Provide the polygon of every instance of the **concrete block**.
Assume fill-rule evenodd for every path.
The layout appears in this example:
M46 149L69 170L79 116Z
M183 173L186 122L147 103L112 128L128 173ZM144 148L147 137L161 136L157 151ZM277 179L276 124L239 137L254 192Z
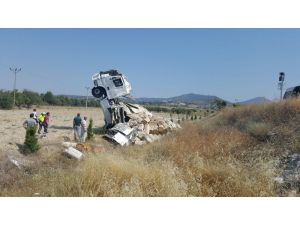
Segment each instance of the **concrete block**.
M72 147L70 147L66 149L65 148L64 153L68 156L74 158L78 160L81 160L82 156L83 158L83 153Z

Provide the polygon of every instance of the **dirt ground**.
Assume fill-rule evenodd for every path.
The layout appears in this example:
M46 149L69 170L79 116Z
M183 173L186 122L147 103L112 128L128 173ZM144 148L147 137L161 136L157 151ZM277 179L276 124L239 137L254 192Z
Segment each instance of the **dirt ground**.
M73 134L72 123L74 117L77 113L81 113L81 116L87 116L89 121L90 118L92 118L94 122L94 128L101 127L104 125L103 114L100 108L90 108L86 109L85 107L61 107L45 106L37 108L37 113L39 114L42 112L50 112L50 122L47 137L40 138L39 142L42 146L54 144L58 144L67 139L73 140ZM13 110L0 110L0 116L1 120L0 127L0 152L5 154L14 155L19 154L19 151L23 144L25 139L25 130L22 125L32 111L32 109L17 109Z

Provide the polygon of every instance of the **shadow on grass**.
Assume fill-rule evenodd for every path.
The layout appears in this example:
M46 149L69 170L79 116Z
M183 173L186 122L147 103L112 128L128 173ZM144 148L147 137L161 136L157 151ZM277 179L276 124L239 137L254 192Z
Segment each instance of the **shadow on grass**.
M25 150L24 144L15 143L17 144L15 145L19 148L17 150L22 154L24 154L24 148Z
M93 128L93 133L99 135L104 135L105 134L107 130L106 129L104 125L103 127Z
M52 128L62 130L72 130L74 129L70 126L57 126L53 125L48 128Z

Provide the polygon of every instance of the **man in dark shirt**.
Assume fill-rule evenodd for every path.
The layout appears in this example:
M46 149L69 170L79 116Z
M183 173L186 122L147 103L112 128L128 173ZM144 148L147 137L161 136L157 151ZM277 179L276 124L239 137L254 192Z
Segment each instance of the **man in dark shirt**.
M80 113L78 113L76 117L74 117L73 121L74 137L75 141L80 140L81 134L81 124L82 120L80 116Z

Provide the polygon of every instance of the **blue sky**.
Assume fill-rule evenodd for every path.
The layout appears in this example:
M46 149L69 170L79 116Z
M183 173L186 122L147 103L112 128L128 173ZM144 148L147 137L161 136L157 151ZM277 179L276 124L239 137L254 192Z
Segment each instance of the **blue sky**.
M22 67L22 71L18 74L17 89L28 89L39 92L51 91L55 94L69 94L84 95L86 91L84 87L92 85L91 76L98 71L115 68L126 74L133 87L133 97L170 97L188 93L208 94L215 95L230 101L245 100L253 97L262 96L272 99L280 97L277 87L278 74L282 71L286 73L286 87L300 85L300 29L0 29L0 89L13 89L13 74L8 70L10 66Z

